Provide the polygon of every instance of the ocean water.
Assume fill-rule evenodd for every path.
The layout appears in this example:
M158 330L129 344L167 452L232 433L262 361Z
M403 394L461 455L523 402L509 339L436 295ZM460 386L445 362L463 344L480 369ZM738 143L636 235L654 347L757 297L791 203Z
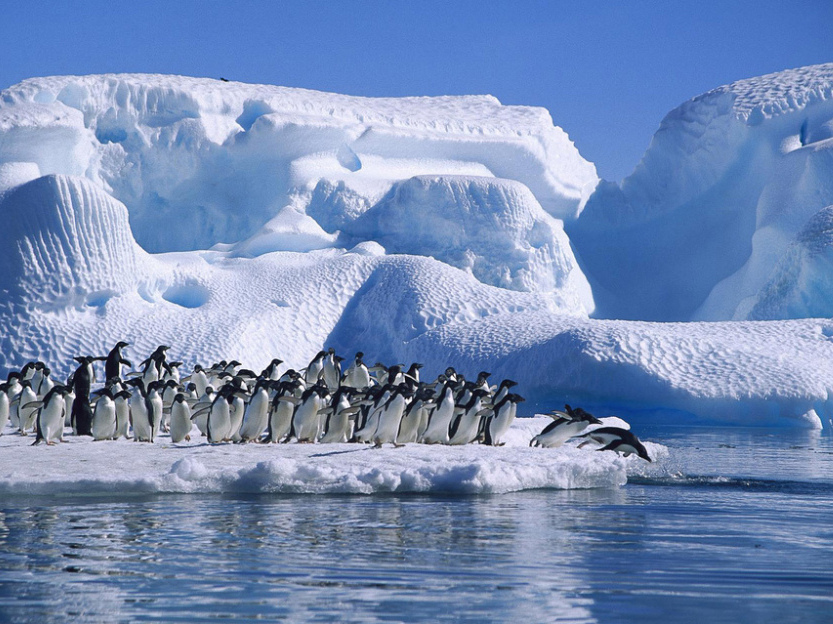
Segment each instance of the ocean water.
M7 496L0 503L0 622L144 622L288 621L397 622L833 622L833 438L830 433L778 430L662 428L639 429L639 436L668 446L669 457L620 488L581 490L538 490L492 495L177 495L86 497Z

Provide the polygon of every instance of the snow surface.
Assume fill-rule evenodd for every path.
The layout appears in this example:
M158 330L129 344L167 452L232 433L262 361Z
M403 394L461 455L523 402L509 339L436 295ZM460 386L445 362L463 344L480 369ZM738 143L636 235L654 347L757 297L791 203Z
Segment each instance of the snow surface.
M542 488L559 489L611 488L624 485L628 475L659 468L634 456L627 458L612 453L577 448L573 443L554 449L529 448L529 440L552 420L546 417L517 420L505 436L506 447L492 447L479 445L449 446L409 444L403 448L376 448L355 444L206 444L195 427L191 442L173 445L164 434L155 445L125 440L94 442L90 438L67 436L65 444L31 447L33 436L0 435L0 496L21 495L134 495L164 493L353 493L397 492L498 493ZM659 460L669 455L664 445L646 443L649 453Z
M603 182L581 210L597 179L594 171L542 109L502 106L491 97L369 99L274 87L165 76L98 76L31 79L0 93L0 284L0 367L5 373L31 360L44 360L59 380L71 373L75 354L105 355L120 338L132 343L125 356L140 362L159 344L171 344L170 359L205 364L234 358L259 371L275 356L300 369L322 348L333 347L347 359L361 349L367 362L424 362L426 379L452 365L471 379L482 369L519 382L522 415L575 403L597 412L689 422L829 427L833 421L833 320L728 323L658 323L589 319L588 313L638 318L768 318L828 314L829 211L833 198L830 170L831 64L744 81L707 93L668 115L640 167L620 188Z

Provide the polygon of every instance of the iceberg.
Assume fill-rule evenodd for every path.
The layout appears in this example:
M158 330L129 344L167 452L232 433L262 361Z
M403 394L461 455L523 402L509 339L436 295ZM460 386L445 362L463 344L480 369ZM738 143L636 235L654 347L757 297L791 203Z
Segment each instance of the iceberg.
M70 374L76 354L104 355L118 339L132 343L127 356L140 361L159 344L171 345L170 357L186 365L236 359L259 371L275 357L300 370L322 348L333 347L346 358L362 350L368 362L423 362L426 379L452 365L472 379L482 370L519 382L522 415L530 416L571 402L597 413L690 422L828 427L833 419L833 321L806 317L828 314L829 156L831 66L825 65L742 81L698 97L669 114L636 172L619 186L602 181L544 109L502 105L490 96L423 98L360 98L295 89L171 76L124 75L36 78L0 93L0 211L8 224L0 233L0 370L5 374L33 359L47 362L57 380ZM696 318L725 322L673 322Z

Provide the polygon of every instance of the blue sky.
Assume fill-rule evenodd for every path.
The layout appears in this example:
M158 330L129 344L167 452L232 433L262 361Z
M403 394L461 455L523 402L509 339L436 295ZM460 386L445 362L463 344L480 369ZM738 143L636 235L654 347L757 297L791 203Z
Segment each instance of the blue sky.
M117 72L172 73L294 86L359 95L383 96L491 93L505 103L544 106L570 135L585 158L594 162L603 178L621 179L637 164L664 115L680 103L707 90L738 79L809 64L833 61L833 0L747 1L523 1L303 1L284 2L260 0L228 2L206 0L76 1L0 0L0 89L31 76Z

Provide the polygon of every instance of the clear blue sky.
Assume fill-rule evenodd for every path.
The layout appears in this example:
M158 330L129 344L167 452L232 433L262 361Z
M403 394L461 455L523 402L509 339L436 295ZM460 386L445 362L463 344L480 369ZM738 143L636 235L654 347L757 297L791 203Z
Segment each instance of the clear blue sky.
M505 103L544 106L569 134L585 158L594 162L603 178L621 179L635 167L664 115L676 105L704 91L738 79L804 65L833 61L833 0L584 1L464 0L426 1L249 1L135 0L79 1L0 0L0 89L32 76L118 72L172 73L292 86L368 96L424 95L490 93Z

